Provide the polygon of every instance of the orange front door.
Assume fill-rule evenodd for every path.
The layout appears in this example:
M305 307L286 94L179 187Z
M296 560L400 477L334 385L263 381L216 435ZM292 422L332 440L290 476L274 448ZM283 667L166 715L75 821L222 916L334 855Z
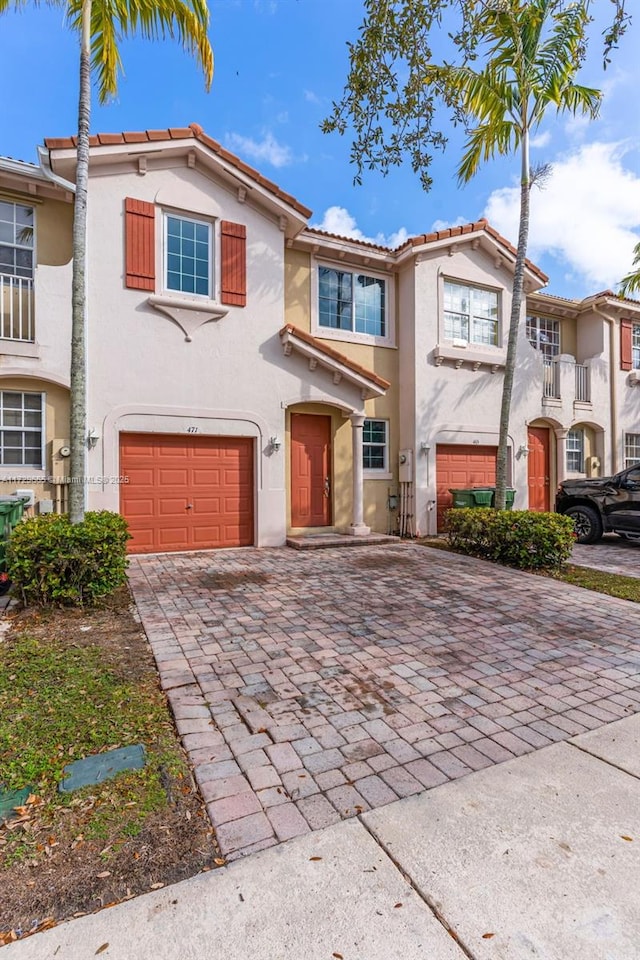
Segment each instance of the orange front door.
M120 471L129 481L121 486L120 512L127 519L133 539L129 543L129 551L137 553L195 550L250 545L254 544L254 522L253 439L245 438L123 433L120 437Z
M529 507L530 511L544 512L550 510L550 468L549 445L549 430L545 428L529 427L528 432L528 487Z
M331 502L331 417L315 415L292 413L291 418L291 527L317 527L331 525L332 519Z

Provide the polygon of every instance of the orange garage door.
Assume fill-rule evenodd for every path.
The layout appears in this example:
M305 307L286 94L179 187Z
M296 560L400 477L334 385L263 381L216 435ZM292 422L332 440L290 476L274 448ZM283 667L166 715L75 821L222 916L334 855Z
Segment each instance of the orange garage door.
M254 541L253 507L254 495L253 470L253 439L247 438L170 436L157 434L120 434L120 474L128 477L128 483L121 485L121 512L127 520L133 537L129 545L130 552L162 552L252 545Z
M438 531L442 532L444 528L443 513L453 505L450 489L468 488L495 485L497 448L472 445L438 445L436 452L437 512Z

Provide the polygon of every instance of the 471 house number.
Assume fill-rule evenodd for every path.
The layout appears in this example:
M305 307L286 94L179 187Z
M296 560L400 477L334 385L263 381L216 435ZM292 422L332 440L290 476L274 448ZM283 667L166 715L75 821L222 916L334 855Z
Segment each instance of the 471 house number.
M187 427L187 433L191 434L195 434L199 432L199 428L196 426L191 426Z

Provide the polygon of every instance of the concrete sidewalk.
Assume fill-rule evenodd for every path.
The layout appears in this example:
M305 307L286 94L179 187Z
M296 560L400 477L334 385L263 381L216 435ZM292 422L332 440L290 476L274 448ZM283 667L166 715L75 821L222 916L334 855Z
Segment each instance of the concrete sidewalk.
M227 960L466 960L543 958L547 960L638 960L640 937L640 719L638 715L482 771L235 862L229 866L58 927L4 948L2 960L84 960L96 956L117 960L203 960L220 955Z

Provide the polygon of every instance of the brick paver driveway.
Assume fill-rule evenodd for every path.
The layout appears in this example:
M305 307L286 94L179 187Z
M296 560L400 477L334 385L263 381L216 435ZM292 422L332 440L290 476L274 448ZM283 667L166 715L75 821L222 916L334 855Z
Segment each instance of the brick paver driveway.
M601 541L591 545L584 545L576 544L573 549L572 559L575 564L601 570L605 572L640 578L640 542L628 542L615 535L606 535Z
M640 710L640 610L632 604L479 561L409 544L302 552L285 548L132 558L130 574L135 597L186 747L224 853L231 857L248 853L584 731Z

